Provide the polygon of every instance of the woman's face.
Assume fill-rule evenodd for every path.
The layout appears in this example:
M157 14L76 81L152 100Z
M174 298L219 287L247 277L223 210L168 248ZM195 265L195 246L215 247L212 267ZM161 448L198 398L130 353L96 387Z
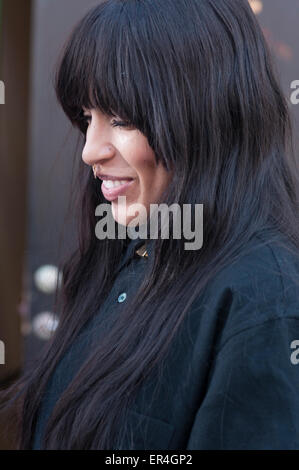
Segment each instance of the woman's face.
M137 210L142 218L142 213L139 209L145 210L148 216L150 212L150 204L159 204L162 195L171 180L172 174L166 171L162 164L156 164L154 152L149 145L146 137L136 128L122 126L118 124L126 124L116 118L109 118L96 109L83 110L89 124L86 136L86 143L82 155L83 162L91 166L96 165L96 171L98 176L103 182L101 187L105 198L112 203L112 214L118 224L127 225L138 216ZM137 204L132 213L133 205ZM118 200L119 196L125 197Z

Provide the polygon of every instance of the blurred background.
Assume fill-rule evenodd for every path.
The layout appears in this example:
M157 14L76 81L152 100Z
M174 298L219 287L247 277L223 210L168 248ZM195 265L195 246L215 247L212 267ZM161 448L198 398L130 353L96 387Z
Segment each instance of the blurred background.
M100 4L100 0L14 0L0 0L0 91L3 95L0 106L0 334L0 388L10 384L28 367L40 353L59 321L59 313L54 310L54 293L59 274L58 261L70 251L72 246L74 221L69 210L70 188L74 158L81 158L77 151L77 136L56 102L53 86L55 67L61 49L73 26L93 5ZM251 0L250 3L261 24L266 38L273 52L280 79L294 119L295 137L298 149L299 131L299 0ZM8 437L0 442L0 449L9 449L11 444ZM3 421L6 417L0 417L0 429Z

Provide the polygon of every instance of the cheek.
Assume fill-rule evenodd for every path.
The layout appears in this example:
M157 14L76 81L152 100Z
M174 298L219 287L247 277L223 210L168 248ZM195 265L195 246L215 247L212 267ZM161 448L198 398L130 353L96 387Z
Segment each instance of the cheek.
M156 164L154 151L152 149L149 145L146 137L139 133L137 133L134 137L126 142L126 150L123 154L126 156L127 164L133 168L140 179L143 178L148 177L150 173L154 172L156 168Z
M155 157L153 153L148 151L142 151L138 152L135 152L130 159L130 166L132 166L135 170L138 175L138 176L143 178L147 177L151 174L156 171L156 166Z
M168 184L170 179L169 173L168 173L160 162L157 166L154 150L149 146L146 138L139 134L130 141L130 145L127 145L125 154L127 163L133 170L135 172L138 179L139 188L139 192L147 199L150 193L156 199L164 190Z

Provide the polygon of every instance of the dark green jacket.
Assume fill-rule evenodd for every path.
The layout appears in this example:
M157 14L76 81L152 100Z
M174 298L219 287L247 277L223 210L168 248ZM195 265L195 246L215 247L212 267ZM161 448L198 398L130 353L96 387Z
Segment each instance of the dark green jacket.
M155 380L142 386L128 416L128 430L132 440L128 439L124 449L172 450L183 449L299 449L299 262L285 249L274 243L259 245L267 240L267 233L262 233L253 238L249 246L250 252L241 256L238 261L225 268L210 282L202 295L194 303L184 323L181 333L173 344L163 374L163 386L157 389ZM84 359L91 336L96 332L97 318L93 318L59 363L47 386L46 395L40 410L33 449L40 449L40 439L51 410ZM150 246L148 259L136 255L135 251L141 242L137 241L131 241L121 262L120 271L108 298L101 308L101 315L120 314L125 302L134 292L141 281L145 265L152 255Z

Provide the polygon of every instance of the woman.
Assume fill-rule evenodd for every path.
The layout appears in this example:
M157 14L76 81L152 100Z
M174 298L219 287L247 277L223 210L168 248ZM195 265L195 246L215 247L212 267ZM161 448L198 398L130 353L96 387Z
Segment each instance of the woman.
M71 122L80 129L82 136L82 157L79 174L81 184L80 233L78 248L64 267L59 325L38 363L8 392L14 396L6 405L17 402L20 408L18 449L298 449L299 415L299 368L297 364L296 343L299 339L298 174L292 150L288 109L272 69L270 57L260 28L246 0L107 0L87 14L74 30L64 50L57 75L56 90L61 105ZM180 238L161 236L161 225L158 238L108 237L95 236L95 226L105 215L94 212L100 204L109 204L117 233L123 227L143 228L149 220L149 209L156 203L187 205L194 209L203 204L203 243L199 249L185 249L186 233ZM147 218L134 221L134 203L146 208ZM114 187L114 179L126 181L124 188ZM126 204L116 196L126 196Z

